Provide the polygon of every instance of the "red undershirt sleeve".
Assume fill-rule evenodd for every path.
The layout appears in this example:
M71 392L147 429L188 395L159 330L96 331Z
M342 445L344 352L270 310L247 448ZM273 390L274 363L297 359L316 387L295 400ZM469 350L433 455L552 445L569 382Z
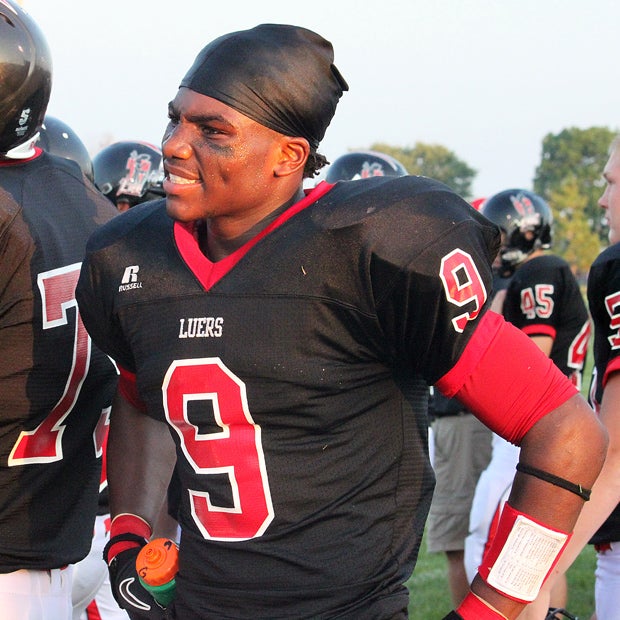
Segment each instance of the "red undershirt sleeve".
M138 392L136 380L136 375L117 364L120 372L118 390L123 397L133 406L137 409L144 412L147 408L145 403L140 397Z
M526 335L531 336L546 336L550 337L555 340L557 333L556 329L554 327L549 325L540 324L538 325L527 325L522 328L522 330Z
M615 372L620 371L620 357L615 357L610 360L607 366L603 377L602 384L603 388L605 387L610 376L612 374Z
M570 381L540 349L523 332L506 321L497 314L488 310L483 317L456 365L437 382L437 386L447 397L456 397L486 425L499 435L518 446L527 431L541 418L578 393Z

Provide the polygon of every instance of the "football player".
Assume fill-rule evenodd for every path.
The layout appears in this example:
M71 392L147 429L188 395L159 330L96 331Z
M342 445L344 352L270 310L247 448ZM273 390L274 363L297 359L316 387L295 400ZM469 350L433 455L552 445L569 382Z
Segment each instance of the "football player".
M117 382L117 372L109 358L92 343L79 314L75 297L75 288L88 236L100 225L115 217L116 211L85 177L76 162L44 152L36 143L44 119L52 83L52 65L49 47L36 23L16 2L1 0L0 5L0 499L0 616L14 620L71 620L72 565L85 557L90 549L97 506L102 455L102 440Z
M507 287L497 293L496 302L502 299L504 317L527 334L570 380L580 390L591 329L587 308L577 282L567 262L561 258L548 252L552 242L552 214L549 206L538 194L522 189L508 189L495 194L486 200L481 209L483 214L501 229L502 244L499 254L499 275L510 279ZM510 492L515 469L519 461L519 447L494 434L491 461L480 477L473 500L469 530L465 546L465 558L468 577L473 578L483 558L484 549L491 545L501 510ZM554 608L564 608L566 604L566 583L559 583L551 603Z
M106 424L102 441L102 467L99 502L93 533L93 539L88 556L72 566L72 590L73 620L126 620L128 617L126 612L118 607L111 591L107 569L105 563L101 561L103 549L109 538L110 521L105 464L105 452L108 426ZM70 126L56 118L46 115L40 131L37 143L44 151L77 163L86 177L93 181L93 167L91 158L83 142Z
M163 179L162 157L160 149L154 145L141 141L119 141L107 146L94 156L93 160L94 176L95 183L102 193L114 203L119 211L123 212L136 205L163 195L162 185Z
M436 384L449 397L455 396L499 434L522 446L520 459L528 471L518 472L494 547L454 618L512 618L532 599L563 548L604 459L607 434L579 391L522 332L488 309L492 261L500 242L497 228L443 184L421 177L375 177L354 182L323 183L305 193L303 179L313 177L326 160L317 150L347 84L333 63L333 46L317 33L292 25L264 24L215 39L199 53L169 105L169 121L162 141L166 198L136 206L92 235L78 285L78 302L92 337L119 365L121 376L108 438L108 476L113 522L106 556L118 601L138 617L161 618L163 614L138 579L134 560L150 535L174 469L180 483L180 568L168 613L179 618L406 618L410 596L405 585L414 567L434 484L427 443L428 385ZM524 561L532 570L526 582L511 577ZM529 540L527 549L517 550L514 538ZM501 362L511 350L511 367Z

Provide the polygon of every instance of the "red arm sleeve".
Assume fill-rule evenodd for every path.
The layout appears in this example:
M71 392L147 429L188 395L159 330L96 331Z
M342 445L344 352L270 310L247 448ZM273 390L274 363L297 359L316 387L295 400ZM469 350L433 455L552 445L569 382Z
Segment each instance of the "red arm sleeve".
M507 322L498 314L488 311L483 317L457 364L437 382L437 387L448 397L455 396L486 425L505 439L518 445L525 434L538 420L575 395L577 391L570 381L540 349L520 330Z

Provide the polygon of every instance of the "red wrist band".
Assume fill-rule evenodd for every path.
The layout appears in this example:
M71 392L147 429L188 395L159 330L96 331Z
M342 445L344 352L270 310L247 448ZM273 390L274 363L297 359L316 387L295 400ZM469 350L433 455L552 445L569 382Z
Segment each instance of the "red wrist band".
M110 527L110 540L117 536L121 536L125 534L133 534L144 539L145 543L149 539L152 533L150 525L143 519L139 516L127 513L123 513L116 516L113 520ZM111 546L108 552L108 562L121 552L134 547L139 547L140 545L137 541L125 540L121 540Z
M506 617L487 605L479 598L474 594L471 591L462 602L456 611L464 620L506 620Z

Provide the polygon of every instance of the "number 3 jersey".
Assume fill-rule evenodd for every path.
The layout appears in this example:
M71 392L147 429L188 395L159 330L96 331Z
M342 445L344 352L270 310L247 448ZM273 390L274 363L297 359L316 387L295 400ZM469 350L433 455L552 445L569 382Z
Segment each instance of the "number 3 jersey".
M23 569L50 569L83 559L90 549L97 506L101 465L102 436L118 374L109 358L93 345L79 316L74 292L88 236L99 226L116 215L115 207L90 184L86 185L76 164L44 153L29 162L5 162L0 165L0 536L0 573Z
M177 446L177 473L181 486L181 568L176 595L190 603L198 617L316 617L339 610L369 609L369 598L380 598L400 588L413 569L434 484L427 451L427 388L452 368L468 342L491 287L490 265L498 245L498 229L443 185L422 177L379 178L319 186L231 256L213 264L200 252L193 226L173 222L165 212L165 200L135 207L98 231L91 239L76 292L84 321L94 340L135 378L148 415L168 423ZM380 617L391 614L388 601ZM395 609L403 608L402 593Z
M590 391L590 399L595 409L599 410L603 397L604 387L610 374L620 371L620 244L614 244L602 252L592 264L588 278L588 302L594 325L594 369ZM591 540L591 543L601 544L620 541L620 506L619 504Z

